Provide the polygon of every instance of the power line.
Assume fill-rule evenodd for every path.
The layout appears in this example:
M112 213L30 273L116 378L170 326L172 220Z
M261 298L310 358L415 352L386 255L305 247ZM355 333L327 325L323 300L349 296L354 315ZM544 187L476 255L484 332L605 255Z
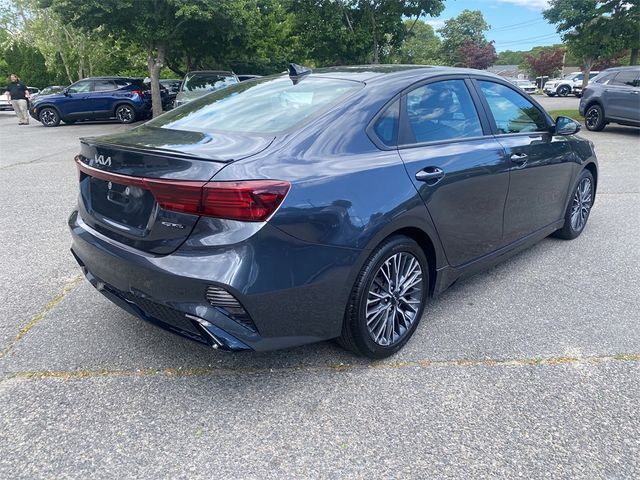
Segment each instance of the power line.
M522 28L522 27L539 23L544 22L546 23L546 20L539 18L535 19L532 19L525 21L513 24L501 26L502 27L493 28L489 31L502 31L515 29Z

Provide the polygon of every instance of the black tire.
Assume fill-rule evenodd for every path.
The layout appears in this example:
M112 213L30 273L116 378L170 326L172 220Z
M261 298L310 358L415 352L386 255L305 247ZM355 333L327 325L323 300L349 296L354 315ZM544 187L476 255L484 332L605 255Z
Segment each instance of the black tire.
M64 123L68 125L72 125L76 123L76 120L74 119L68 119L63 120Z
M602 131L606 125L604 112L601 106L597 104L594 104L587 108L585 112L585 125L588 130L593 131Z
M548 93L546 94L550 97L554 97L555 95L555 93Z
M353 287L346 311L341 335L337 340L343 347L357 354L374 359L381 359L394 354L404 346L414 333L419 323L428 297L429 283L428 262L422 249L415 241L405 236L397 235L387 239L373 252L362 268ZM394 271L405 271L396 278ZM384 279L393 278L389 283Z
M40 112L38 117L40 122L46 127L55 127L59 125L60 121L60 116L58 112L55 108L49 107L44 107Z
M553 233L555 237L570 240L577 238L582 232L586 226L591 209L593 205L595 192L595 185L593 177L590 171L585 169L581 173L572 192L570 200L565 213L565 222L562 228Z
M119 104L115 110L114 115L119 122L124 124L128 124L133 123L136 119L136 113L135 108L128 104Z
M571 87L570 87L567 85L561 85L557 90L557 94L562 97L564 97L568 96L571 92Z

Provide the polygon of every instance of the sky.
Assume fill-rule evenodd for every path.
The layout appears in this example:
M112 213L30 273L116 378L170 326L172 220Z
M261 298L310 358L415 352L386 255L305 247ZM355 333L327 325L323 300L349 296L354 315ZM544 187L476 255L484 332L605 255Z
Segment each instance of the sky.
M442 27L445 20L458 16L464 9L475 10L480 10L491 28L486 34L487 39L495 41L496 52L507 50L529 50L533 47L561 43L561 38L556 32L555 27L547 22L542 16L542 12L548 4L548 0L446 0L445 9L439 17L435 18L428 17L424 20L436 29Z

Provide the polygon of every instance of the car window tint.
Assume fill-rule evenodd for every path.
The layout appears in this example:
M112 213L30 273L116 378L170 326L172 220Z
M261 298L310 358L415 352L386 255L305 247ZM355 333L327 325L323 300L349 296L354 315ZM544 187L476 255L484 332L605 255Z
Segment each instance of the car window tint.
M638 86L638 72L633 70L625 70L617 73L617 74L608 84L612 85L632 87Z
M72 85L68 88L69 93L76 93L89 92L91 89L91 81L89 80L83 80L85 81L80 81Z
M480 87L488 103L491 112L494 118L499 133L504 134L525 132L546 131L548 127L544 116L540 110L522 95L512 89L500 84L488 81L478 81Z
M589 77L591 79L592 79L599 74L597 73L599 72L590 72Z
M122 88L127 86L131 84L131 81L124 79L115 79L114 82L115 83L117 88Z
M383 144L387 146L396 146L398 124L399 108L399 102L397 99L392 105L388 107L375 123L373 129L376 135Z
M609 72L607 73L599 74L594 80L595 83L606 84L615 76L617 72Z
M448 80L428 84L417 88L406 95L406 112L407 120L416 143L446 140L469 137L479 136L483 134L478 115L470 95L463 80Z
M110 80L95 80L93 90L96 91L108 91L113 90L116 88L114 82Z

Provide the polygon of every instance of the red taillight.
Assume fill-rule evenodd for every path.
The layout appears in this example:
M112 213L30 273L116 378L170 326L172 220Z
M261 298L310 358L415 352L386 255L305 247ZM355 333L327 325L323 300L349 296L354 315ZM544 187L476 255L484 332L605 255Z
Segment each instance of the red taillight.
M144 95L145 91L141 90L132 90L131 92L140 96L140 97L144 97Z
M290 186L289 182L266 180L247 180L232 182L209 182L203 187L202 204L202 215L245 221L264 221L273 213L282 202L289 190Z
M80 171L91 176L123 185L137 186L149 190L162 209L200 215L243 221L264 221L272 215L285 198L291 186L287 181L271 180L252 180L209 182L201 181L185 181L135 177L109 172L89 166L76 157L76 163Z

